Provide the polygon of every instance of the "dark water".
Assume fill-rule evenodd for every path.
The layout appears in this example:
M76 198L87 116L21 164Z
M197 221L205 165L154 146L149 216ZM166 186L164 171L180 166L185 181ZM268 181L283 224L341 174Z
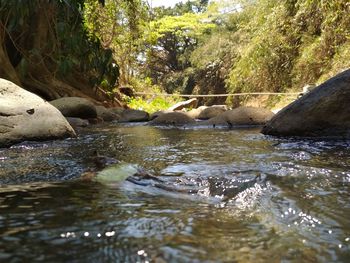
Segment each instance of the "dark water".
M350 262L350 141L320 141L272 138L261 135L257 129L224 130L200 129L161 129L135 125L125 126L115 125L87 128L77 139L40 143L24 143L8 149L0 149L0 262L337 262ZM138 164L164 180L170 187L195 190L195 194L180 193L157 188L153 186L140 186L127 181L108 185L78 180L80 175L94 166L91 158L95 149L104 155L133 164Z

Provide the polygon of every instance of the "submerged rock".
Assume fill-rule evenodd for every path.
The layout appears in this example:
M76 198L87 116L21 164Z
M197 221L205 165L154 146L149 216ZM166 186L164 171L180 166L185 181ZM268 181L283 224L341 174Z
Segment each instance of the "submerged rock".
M89 170L85 172L81 175L81 179L85 181L96 181L105 184L116 183L121 182L126 180L142 185L149 185L149 180L156 181L162 181L148 172L137 165L136 165L119 161L119 160L107 156L101 155L95 150L88 159L92 166Z
M191 124L195 123L195 120L190 117L185 113L181 112L168 112L170 113L165 113L159 116L153 120L149 122L149 125L182 125Z
M94 151L92 156L90 158L94 165L97 170L100 170L109 166L110 165L120 163L117 159L110 157L102 155L101 155L96 151Z
M11 82L4 79L0 79L0 147L7 146L26 140L42 140L69 137L70 136L75 136L75 132L61 113L53 106L36 95L23 89Z
M210 125L227 126L232 127L230 126L251 125L263 125L273 117L274 113L269 110L263 108L249 107L238 107L238 108L231 110L226 111L222 113L215 117L201 123L203 125Z
M310 91L283 109L262 128L262 133L267 135L288 136L321 137L350 137L350 70L346 70Z
M93 180L102 183L113 183L125 181L128 177L133 176L138 173L138 169L137 166L131 164L125 163L118 163L110 166L98 172L97 173Z
M66 117L73 117L85 119L92 119L97 117L97 113L96 108L93 103L88 100L88 99L77 97L64 97L59 99L51 101L50 103L55 107Z
M139 186L148 187L148 186L163 190L168 192L186 194L194 194L199 196L212 197L226 201L233 199L241 193L254 188L258 185L265 183L265 178L260 175L243 175L213 177L199 176L194 182L194 177L190 176L183 177L183 173L163 173L159 175L154 175L138 165L122 162L112 158L101 155L94 151L92 156L89 158L93 165L90 170L82 174L81 180L86 181L92 181L108 185L118 184L127 181Z
M256 184L260 184L264 183L265 178L261 178L261 176L250 176L244 175L246 176L233 176L232 178L222 177L210 177L206 180L208 180L208 191L204 191L208 193L210 196L217 197L221 197L223 201L227 201L233 199L241 193L256 186ZM204 192L201 190L198 192Z

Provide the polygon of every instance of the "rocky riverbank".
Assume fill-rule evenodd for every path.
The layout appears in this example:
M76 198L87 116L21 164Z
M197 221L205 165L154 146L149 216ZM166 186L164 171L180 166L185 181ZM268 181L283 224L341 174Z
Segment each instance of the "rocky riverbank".
M268 135L283 136L322 137L350 137L350 111L348 106L350 102L350 70L346 70L312 90L286 107L276 115L271 111L263 108L251 107L240 107L233 109L229 109L224 105L202 106L195 108L197 104L195 99L183 102L167 110L150 114L142 110L126 109L120 107L114 108L106 108L100 105L96 106L86 98L70 97L60 98L49 103L37 96L4 79L0 79L0 147L5 147L26 140L45 140L75 136L75 131L92 124L107 122L144 122L148 125L159 126L184 126L188 127L199 126L210 128L223 127L232 128L242 126L248 126L265 125L261 132ZM193 107L187 111L186 107Z
M313 89L283 109L266 124L262 130L263 134L278 136L318 137L341 137L350 138L350 70L346 70L339 74Z
M76 135L74 130L60 112L60 111L50 104L34 94L23 89L11 82L0 78L0 147L9 146L16 143L27 140L41 140L63 138Z

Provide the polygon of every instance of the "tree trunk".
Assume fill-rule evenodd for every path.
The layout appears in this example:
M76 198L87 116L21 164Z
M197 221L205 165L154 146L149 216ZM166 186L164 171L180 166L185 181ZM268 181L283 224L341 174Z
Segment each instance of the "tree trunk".
M2 24L1 26L0 24L0 73L0 77L8 80L13 82L18 85L21 85L21 82L19 78L15 69L11 63L5 47L5 37L6 33L5 29Z

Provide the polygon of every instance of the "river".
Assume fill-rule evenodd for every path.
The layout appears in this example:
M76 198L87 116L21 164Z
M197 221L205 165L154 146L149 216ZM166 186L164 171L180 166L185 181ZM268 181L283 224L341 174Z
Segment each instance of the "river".
M81 131L78 138L44 142L25 142L0 151L0 262L350 262L350 141L343 140L333 141L277 138L261 135L258 128L247 129L158 128L135 124L109 124L89 127ZM142 185L127 181L108 183L80 180L81 174L94 168L93 157L96 150L101 154L128 163L138 165L164 181L169 188L186 189L188 193L162 189L151 184Z

